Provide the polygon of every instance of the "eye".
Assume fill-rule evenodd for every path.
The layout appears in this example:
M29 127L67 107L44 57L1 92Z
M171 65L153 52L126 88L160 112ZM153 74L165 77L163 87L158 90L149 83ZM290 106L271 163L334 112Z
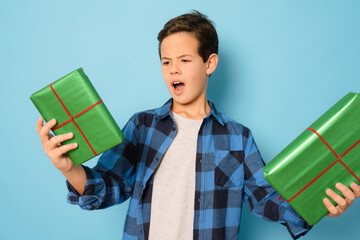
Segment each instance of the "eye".
M192 62L190 60L186 59L182 59L182 62L187 63Z
M169 63L169 61L166 61L162 62L162 65L168 65Z

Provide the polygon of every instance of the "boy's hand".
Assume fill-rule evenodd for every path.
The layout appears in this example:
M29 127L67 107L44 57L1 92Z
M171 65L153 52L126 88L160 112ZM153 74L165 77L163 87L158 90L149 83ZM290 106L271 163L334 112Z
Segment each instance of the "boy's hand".
M335 217L339 216L346 211L349 206L354 202L355 198L360 197L360 189L359 185L353 182L350 186L351 187L353 191L352 191L347 187L343 184L339 183L336 184L336 188L341 191L345 198L342 197L335 193L333 190L329 189L326 190L326 194L334 200L338 205L335 207L332 203L328 198L324 198L324 200L323 201L329 212L326 216Z
M64 174L71 171L75 166L73 162L70 158L67 153L68 151L76 148L78 144L74 143L63 145L60 144L64 141L73 138L73 133L69 133L55 136L49 132L56 123L55 118L48 122L43 126L43 118L41 117L37 120L37 125L36 129L38 134L40 135L40 139L45 152L49 157L56 168Z

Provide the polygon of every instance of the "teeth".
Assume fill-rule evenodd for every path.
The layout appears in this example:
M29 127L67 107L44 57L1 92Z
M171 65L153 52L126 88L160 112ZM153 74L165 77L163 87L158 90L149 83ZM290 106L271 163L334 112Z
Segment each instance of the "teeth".
M180 82L174 82L174 84L180 84Z

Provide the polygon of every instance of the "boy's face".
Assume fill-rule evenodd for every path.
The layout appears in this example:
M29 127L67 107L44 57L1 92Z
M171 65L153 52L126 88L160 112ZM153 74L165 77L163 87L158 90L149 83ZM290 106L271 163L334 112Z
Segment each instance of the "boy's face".
M165 82L172 97L177 104L185 105L199 101L206 101L206 96L207 82L209 74L208 62L203 63L203 60L198 53L198 41L191 33L183 32L179 32L170 35L163 39L160 47L161 53L162 72Z

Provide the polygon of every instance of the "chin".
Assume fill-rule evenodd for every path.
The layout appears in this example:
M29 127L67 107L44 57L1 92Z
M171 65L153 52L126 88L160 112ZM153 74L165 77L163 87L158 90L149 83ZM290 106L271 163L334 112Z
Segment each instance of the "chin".
M191 98L179 96L172 96L174 102L176 102L178 104L183 105L187 105L195 101L196 100L195 98Z
M186 102L190 102L188 101L183 97L174 95L176 96L173 96L172 94L172 97L173 101L179 104L183 104L181 105L188 103Z

